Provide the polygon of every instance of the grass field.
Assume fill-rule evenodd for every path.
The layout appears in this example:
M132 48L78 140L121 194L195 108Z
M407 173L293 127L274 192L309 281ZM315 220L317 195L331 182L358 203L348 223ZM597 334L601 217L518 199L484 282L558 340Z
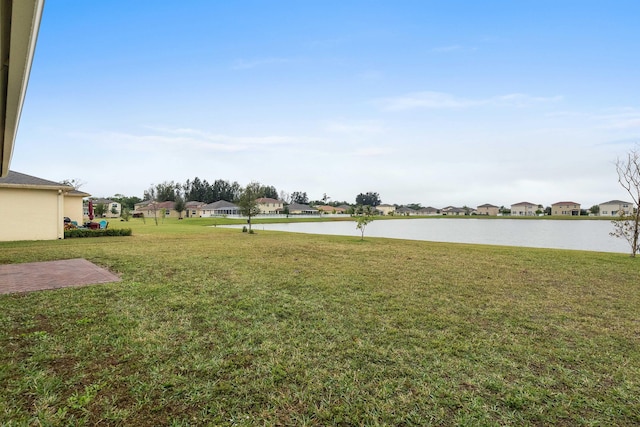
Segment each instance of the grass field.
M320 236L259 231L252 235L231 229L204 227L213 220L170 220L157 227L149 220L110 224L134 228L132 237L69 239L62 241L0 243L0 264L82 257L119 274L123 280L118 283L0 297L0 425L298 425L303 426L350 425L640 425L640 263L624 254L482 246L379 239L354 237Z

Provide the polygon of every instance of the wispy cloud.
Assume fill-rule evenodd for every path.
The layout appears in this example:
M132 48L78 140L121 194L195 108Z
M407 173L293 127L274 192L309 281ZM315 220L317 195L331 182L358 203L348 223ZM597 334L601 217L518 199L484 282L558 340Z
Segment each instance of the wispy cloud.
M502 95L489 98L478 99L458 97L447 93L427 91L412 93L397 97L383 99L378 102L382 109L390 111L409 110L418 108L437 109L461 109L482 106L493 106L522 107L540 103L553 102L557 102L563 100L562 96L544 97L539 97L518 93Z
M182 150L222 152L233 153L274 146L305 144L319 142L318 138L284 136L273 135L257 136L236 136L211 133L195 129L183 128L172 129L154 128L147 128L149 132L143 133L108 132L89 134L70 134L70 136L100 143L118 144L131 151L141 151L146 152L162 150Z
M598 116L598 118L606 123L605 128L620 130L631 129L640 129L640 111L633 108L625 108L616 111Z
M459 51L463 49L464 48L460 45L447 45L449 46L444 46L436 47L431 49L431 52L442 53L457 51Z
M375 157L384 156L389 154L393 151L387 148L377 147L370 147L368 148L364 148L354 151L354 155L358 157Z
M384 129L381 123L371 120L367 120L363 121L331 121L326 124L325 129L330 132L343 133L359 133L374 134L381 133Z
M231 68L231 69L236 70L242 70L251 69L263 66L278 64L286 64L294 62L295 60L290 58L271 57L267 58L263 58L250 60L240 59L235 61Z

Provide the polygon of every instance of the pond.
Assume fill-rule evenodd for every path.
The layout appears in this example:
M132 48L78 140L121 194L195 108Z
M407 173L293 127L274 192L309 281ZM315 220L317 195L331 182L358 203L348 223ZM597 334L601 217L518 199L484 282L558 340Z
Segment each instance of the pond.
M430 218L426 219L386 220L375 221L366 226L365 237L378 237L443 242L464 243L566 249L624 253L630 251L629 246L625 240L612 237L608 234L613 230L612 222L601 220L568 220L478 219L466 218L462 219ZM254 229L330 235L360 236L360 231L356 229L355 222L344 221L340 222L325 222L262 224L253 225Z

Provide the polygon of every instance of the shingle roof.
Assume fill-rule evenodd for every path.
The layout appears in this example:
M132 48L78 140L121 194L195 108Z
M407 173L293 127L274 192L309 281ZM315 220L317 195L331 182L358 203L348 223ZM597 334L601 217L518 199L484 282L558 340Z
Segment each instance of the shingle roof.
M224 208L238 208L238 206L230 202L224 200L220 200L220 201L215 202L205 205L200 208L203 210L212 210Z
M632 202L628 202L617 200L611 200L611 201L600 203L600 205L613 204L633 204Z
M61 183L52 181L13 171L10 170L5 178L0 178L0 185L21 186L56 187L54 188L74 190L72 186L65 185Z

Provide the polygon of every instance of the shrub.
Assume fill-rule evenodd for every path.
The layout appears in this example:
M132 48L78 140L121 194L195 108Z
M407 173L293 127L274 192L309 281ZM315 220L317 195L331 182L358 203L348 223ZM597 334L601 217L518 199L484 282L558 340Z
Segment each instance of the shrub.
M64 233L64 238L77 238L92 237L115 236L132 236L132 229L89 229L79 228L77 229L66 230Z
M248 230L246 226L243 226L242 231L244 233L246 233Z

